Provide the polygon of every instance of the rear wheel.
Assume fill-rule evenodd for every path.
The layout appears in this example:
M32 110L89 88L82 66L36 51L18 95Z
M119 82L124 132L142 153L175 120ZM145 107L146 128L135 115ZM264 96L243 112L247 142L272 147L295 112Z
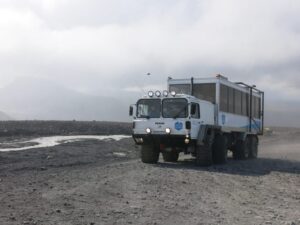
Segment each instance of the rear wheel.
M250 138L248 137L246 137L245 141L242 140L238 140L236 144L235 149L233 152L233 158L239 160L244 160L248 159L250 151Z
M147 163L154 164L158 162L159 156L159 152L154 146L150 145L142 145L141 150L141 159L143 163Z
M221 135L217 135L214 140L213 147L212 145L212 150L213 162L216 164L223 164L227 162L227 140L225 136Z
M167 152L168 151L162 152L163 158L165 162L177 162L179 157L179 152L177 151L171 150L173 151Z
M257 136L251 136L250 141L251 139L250 143L250 147L249 158L254 159L256 159L258 154L258 140Z

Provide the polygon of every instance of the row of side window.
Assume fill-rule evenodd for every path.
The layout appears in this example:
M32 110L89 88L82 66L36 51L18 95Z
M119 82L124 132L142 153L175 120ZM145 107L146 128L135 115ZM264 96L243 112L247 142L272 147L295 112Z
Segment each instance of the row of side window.
M193 87L193 95L199 99L208 101L214 104L215 104L216 96L216 87L215 83L203 83L201 84L194 84ZM191 92L191 85L189 84L176 84L174 85L170 85L169 87L169 91L175 91L176 93L185 94L190 94Z
M246 116L250 116L250 99L249 94L227 86L222 84L220 86L220 111ZM193 90L194 94L193 95L198 98L204 100L211 102L215 105L216 95L216 87L215 83L205 83L201 84L194 84ZM169 91L174 91L177 93L190 94L191 90L191 84L178 84L169 86ZM261 98L254 96L252 96L252 116L255 118L260 118L261 104Z
M240 115L249 116L250 112L250 99L249 94L230 87L229 87L222 84L220 86L220 110L224 112L227 112ZM260 118L260 114L261 106L260 98L255 96L252 96L252 116L256 118Z

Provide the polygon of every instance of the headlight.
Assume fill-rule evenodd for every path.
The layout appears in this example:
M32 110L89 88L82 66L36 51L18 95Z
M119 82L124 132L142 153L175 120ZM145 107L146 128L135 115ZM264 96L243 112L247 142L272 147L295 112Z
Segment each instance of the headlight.
M156 97L160 97L161 96L161 92L160 91L156 91L155 93Z
M149 97L153 97L154 96L154 92L153 91L149 91L148 94Z
M146 133L149 134L151 133L151 129L150 128L146 128Z
M166 128L165 131L168 135L169 134L171 133L171 129L170 128Z
M165 90L163 92L163 96L166 97L167 97L169 93L167 92L169 91Z
M176 92L175 91L171 91L170 95L171 94L174 98L176 94Z

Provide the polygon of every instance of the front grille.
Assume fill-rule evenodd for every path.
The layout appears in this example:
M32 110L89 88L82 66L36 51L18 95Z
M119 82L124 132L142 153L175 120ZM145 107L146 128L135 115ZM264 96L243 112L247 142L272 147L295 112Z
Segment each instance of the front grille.
M151 133L153 134L145 135L140 135L136 134L132 136L135 138L143 138L144 144L152 144L154 143L158 145L160 144L164 144L167 147L185 147L187 146L184 141L185 140L185 136L183 135L166 135L165 132L162 136L162 134L157 134Z
M161 134L166 134L165 131L159 131L155 130L151 133L154 134L160 134L163 135Z

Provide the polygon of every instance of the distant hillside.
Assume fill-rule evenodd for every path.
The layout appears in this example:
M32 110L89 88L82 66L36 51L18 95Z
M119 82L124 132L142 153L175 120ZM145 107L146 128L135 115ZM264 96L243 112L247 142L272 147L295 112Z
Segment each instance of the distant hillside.
M300 127L300 105L295 102L272 101L271 101L266 101L265 118L265 123L267 126L296 127Z
M113 122L89 121L45 121L33 120L31 121L0 121L0 137L11 136L40 136L63 135L124 135L130 135L132 126L131 123Z
M12 118L5 113L1 111L0 112L0 120L12 120Z
M124 121L128 120L128 105L120 100L115 98L109 97L94 96L80 93L73 90L68 89L48 80L34 79L32 78L28 79L22 78L7 86L4 88L0 89L0 103L1 109L13 117L17 119L25 120L29 119L50 120L79 120ZM101 88L101 84L99 84L99 88Z

